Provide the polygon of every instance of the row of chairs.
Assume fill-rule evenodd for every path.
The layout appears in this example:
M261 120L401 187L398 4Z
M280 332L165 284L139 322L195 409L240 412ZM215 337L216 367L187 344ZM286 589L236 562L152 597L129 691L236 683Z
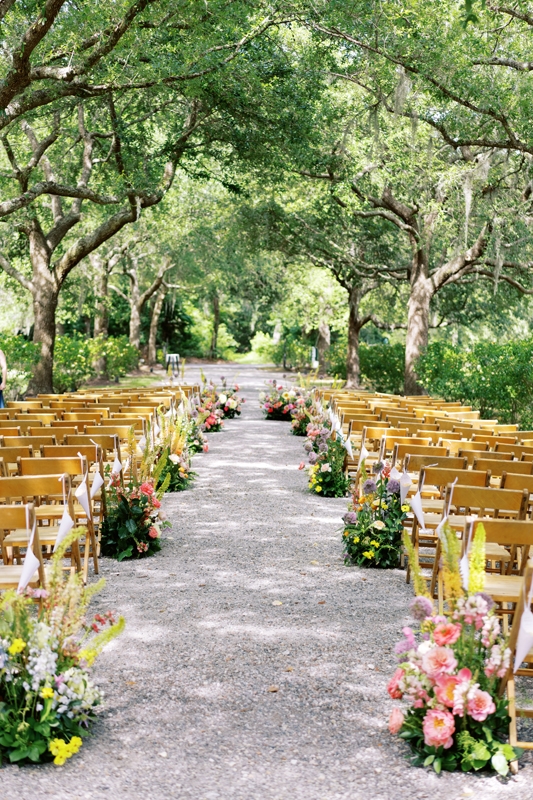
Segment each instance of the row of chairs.
M132 431L136 441L142 445L148 422L161 406L164 413L199 390L191 385L172 391L164 390L147 393L129 391L78 393L67 395L41 395L34 400L8 403L6 421L15 427L16 435L10 435L10 428L0 424L0 591L10 588L46 588L46 564L58 542L75 524L84 525L86 535L68 549L65 568L79 572L88 580L90 567L98 574L102 522L107 512L105 484L110 471L125 463ZM72 420L83 424L83 432L70 430ZM138 451L128 469L136 470ZM37 434L33 422L39 422Z
M344 437L350 440L353 457L347 458L346 467L357 486L361 484L362 465L368 471L379 461L389 460L399 473L412 509L407 525L426 577L428 589L442 610L443 604L443 578L439 527L445 519L461 540L462 554L468 556L473 528L482 521L486 532L486 560L485 591L494 599L506 630L511 630L511 645L516 642L524 608L523 597L533 579L533 459L533 431L519 429L517 425L500 425L497 420L481 420L478 412L469 407L425 397L410 398L345 391L322 394L322 403L328 400ZM513 670L509 670L500 690L508 692L511 717L510 742L517 745L516 707ZM527 663L516 673L533 675L533 649L523 660ZM533 749L533 743L518 742L522 746ZM408 566L405 576L410 579Z

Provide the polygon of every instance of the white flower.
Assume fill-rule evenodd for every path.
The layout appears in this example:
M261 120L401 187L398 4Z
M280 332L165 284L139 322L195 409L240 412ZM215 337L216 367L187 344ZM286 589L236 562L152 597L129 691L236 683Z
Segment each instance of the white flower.
M331 465L327 462L323 464L320 469L321 472L331 472L332 470Z
M418 654L423 655L428 652L436 646L435 643L434 643L429 640L423 640L419 645L417 649Z
M220 394L219 397L219 401L221 404L225 404L227 399L227 395L225 394Z
M382 530L385 526L385 523L381 520L377 520L373 523L372 527L373 527L378 530Z
M175 465L179 463L179 457L175 454L170 454L168 458Z

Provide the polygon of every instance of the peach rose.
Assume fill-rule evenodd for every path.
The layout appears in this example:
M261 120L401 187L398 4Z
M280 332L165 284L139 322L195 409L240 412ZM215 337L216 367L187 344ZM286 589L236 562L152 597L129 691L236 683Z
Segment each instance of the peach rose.
M405 672L401 668L397 668L388 685L387 690L392 699L401 699L403 693L399 689L399 684L404 676Z
M424 654L422 661L422 667L429 677L435 679L440 675L446 673L452 673L457 665L457 661L453 652L451 649L437 646Z
M462 629L461 625L450 623L439 623L434 630L433 637L436 644L440 646L444 646L454 644L459 639Z
M395 707L392 711L390 716L388 725L390 733L394 735L398 733L401 729L403 725L404 721L404 717L403 713L400 708Z
M154 489L153 485L148 482L145 482L140 485L140 492L146 496L150 496L154 493Z
M490 694L477 688L470 697L467 704L467 712L472 718L479 722L483 722L488 716L496 711L496 707Z
M448 707L453 708L454 704L454 694L455 688L460 681L456 676L445 674L437 676L435 690L435 694L439 703Z
M430 709L426 714L423 721L424 740L426 745L436 747L442 746L445 750L452 746L453 742L453 735L455 728L454 717L450 712L436 709Z

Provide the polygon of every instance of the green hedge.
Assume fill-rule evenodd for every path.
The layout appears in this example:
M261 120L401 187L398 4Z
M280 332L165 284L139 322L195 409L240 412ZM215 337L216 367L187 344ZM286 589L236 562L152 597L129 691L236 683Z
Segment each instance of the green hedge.
M480 342L467 349L459 349L442 342L432 344L416 366L420 382L430 394L441 396L447 400L459 400L480 410L482 418L495 418L504 423L518 423L522 429L530 429L533 424L533 338L501 344L487 341Z
M91 339L79 335L57 337L55 345L53 379L54 391L61 393L77 389L96 375L94 364L97 359L105 357L107 377L114 379L125 375L138 366L139 352L130 344L126 336ZM21 336L0 334L0 348L5 353L8 366L8 379L6 393L8 399L19 399L26 393L33 367L39 360L40 347Z

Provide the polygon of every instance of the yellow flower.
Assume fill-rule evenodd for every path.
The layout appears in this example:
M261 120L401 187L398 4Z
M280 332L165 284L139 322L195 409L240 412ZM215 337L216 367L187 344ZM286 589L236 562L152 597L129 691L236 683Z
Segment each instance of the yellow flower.
M16 655L24 650L27 644L20 638L16 638L12 643L8 649L8 652L12 655Z
M44 699L50 699L54 697L54 690L50 687L44 687L41 691L41 697Z
M54 763L59 766L63 765L68 758L77 753L82 745L81 737L75 736L68 743L63 740L58 738L54 739L49 742L49 749L51 754L55 756Z
M356 544L360 541L360 537L358 536L353 538L353 542Z
M316 492L320 492L322 491L322 487L320 485L316 487Z
M379 546L379 542L375 541L371 541L370 544L374 547L378 548Z
M405 513L409 512L410 510L410 505L406 504L403 504L401 507L401 511Z
M345 537L349 536L349 530L345 530L343 533L344 538Z
M371 505L372 508L375 509L378 507L379 507L379 500L374 500Z
M370 559L374 557L374 552L371 550L364 552L363 555L365 558Z

